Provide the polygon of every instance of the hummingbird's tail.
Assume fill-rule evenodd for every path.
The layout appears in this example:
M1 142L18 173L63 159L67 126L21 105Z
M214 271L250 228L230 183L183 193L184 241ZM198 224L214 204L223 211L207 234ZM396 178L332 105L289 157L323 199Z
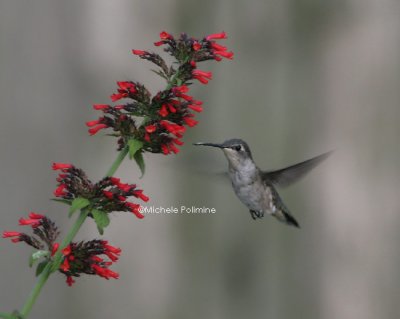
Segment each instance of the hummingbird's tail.
M286 211L282 210L278 210L272 215L275 217L280 221L292 226L299 228L300 228L300 226L296 219Z

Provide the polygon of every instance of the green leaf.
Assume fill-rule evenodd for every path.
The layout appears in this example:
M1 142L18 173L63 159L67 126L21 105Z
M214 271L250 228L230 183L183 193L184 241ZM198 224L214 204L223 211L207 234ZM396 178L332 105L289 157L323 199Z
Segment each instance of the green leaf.
M133 159L135 154L143 147L143 142L139 141L135 139L132 138L128 140L129 154L129 158L132 159Z
M90 201L88 199L80 197L76 198L72 201L71 206L69 212L69 217L71 217L75 211L82 209L86 207L90 204Z
M144 175L145 171L145 163L144 161L142 152L136 152L134 156L134 159L139 167L140 170L142 175L140 177L141 179Z
M94 208L91 212L96 223L98 230L101 235L103 235L104 231L104 227L105 228L109 225L110 221L110 220L107 213L103 211L95 209Z
M49 251L45 250L39 250L32 253L29 259L29 267L32 267L36 261L37 261L43 257L48 257L49 255Z
M55 198L51 199L53 201L63 203L69 205L71 205L72 201L70 200L64 199L60 199L56 198L54 199Z
M37 267L36 270L36 276L39 276L47 265L49 263L47 262L49 261L45 260L41 262L40 262Z
M2 313L0 313L0 318L7 319L13 319L17 318L14 314Z

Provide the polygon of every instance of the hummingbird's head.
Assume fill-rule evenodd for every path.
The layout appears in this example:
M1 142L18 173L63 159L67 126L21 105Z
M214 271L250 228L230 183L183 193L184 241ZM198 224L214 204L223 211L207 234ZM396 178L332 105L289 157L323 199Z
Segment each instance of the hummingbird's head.
M221 148L223 151L230 164L233 168L237 168L242 165L246 164L248 160L252 161L252 157L250 149L246 142L240 139L230 139L220 144L214 143L206 143L202 142L194 143L194 145L201 145L214 147Z

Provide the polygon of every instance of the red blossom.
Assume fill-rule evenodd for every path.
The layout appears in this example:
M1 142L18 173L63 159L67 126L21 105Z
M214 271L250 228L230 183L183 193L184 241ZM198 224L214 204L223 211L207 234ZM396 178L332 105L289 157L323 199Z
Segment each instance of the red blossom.
M176 147L173 143L170 143L168 146L169 149L175 154L179 153L179 149L177 148Z
M219 51L215 51L213 52L216 56L217 55L224 57L228 59L233 59L234 54L233 52ZM217 60L217 57L214 58Z
M95 126L99 124L101 124L101 122L103 118L99 118L101 119L89 121L85 123L87 125L85 126L91 127Z
M127 81L117 81L117 85L123 90L125 91L129 91L131 93L136 93L136 88L134 83ZM121 91L120 93L122 93Z
M133 192L133 195L138 198L139 198L145 202L148 202L149 201L149 197L143 194L143 190L137 190Z
M164 103L161 107L161 108L158 112L162 117L166 117L169 113L167 109L165 104Z
M37 227L41 225L41 221L36 219L28 219L20 218L19 221L19 225L22 226L27 226L29 225L33 227L33 228Z
M93 127L88 130L88 131L90 135L94 135L100 131L102 129L108 128L108 125L104 124L98 124L98 125Z
M197 41L193 43L193 46L192 46L195 51L197 51L201 49L202 47L202 45L198 42Z
M63 170L72 168L73 166L72 164L60 163L53 163L52 165L52 169L55 170Z
M212 72L210 72L199 70L193 70L192 73L193 75L198 76L204 77L211 80L212 78Z
M172 140L175 144L180 146L184 144L184 142L183 142L178 139L172 139Z
M22 235L22 233L14 231L4 231L2 237L3 238L18 237Z
M66 282L68 286L72 286L73 283L75 283L75 281L72 276L67 276Z
M65 256L67 256L72 253L71 245L69 245L62 250L62 254Z
M163 30L160 34L160 39L162 40L173 39L173 36L168 33L164 31Z
M202 112L203 110L203 108L199 105L197 105L189 104L188 107L189 108L196 112Z
M155 132L157 128L155 125L149 125L145 127L146 132L150 134Z
M133 214L135 214L136 217L140 219L144 218L144 215L140 213L140 208L142 207L138 204L136 204L128 202L125 204Z
M64 258L64 260L62 264L61 264L59 268L63 271L66 272L68 272L69 268L70 270L70 265L68 259L66 258Z
M59 247L59 243L54 243L52 246L51 256L54 256L57 251Z
M28 216L29 216L30 219L35 219L40 220L44 218L46 216L39 214L37 214L33 212L30 212Z
M64 190L68 187L66 186L68 185L62 184L60 185L59 185L53 193L56 197L61 197L66 195L68 193Z
M110 105L104 104L97 104L93 105L93 108L96 110L105 110L110 109Z
M227 47L225 46L223 46L215 42L211 42L211 46L214 50L219 51L227 51Z
M147 132L146 132L144 136L144 140L147 142L150 142L151 141L150 136Z
M109 191L103 190L103 193L105 196L106 197L109 199L113 199L114 195L111 191Z
M174 94L181 93L187 93L189 91L189 87L186 85L180 85L182 86L177 86L172 88L172 90Z
M185 127L180 125L163 120L161 121L160 122L161 126L167 130L169 132L177 136L182 134L186 131Z
M147 54L147 52L142 50L137 50L133 49L132 52L134 55L142 56L146 54Z
M110 181L115 185L119 185L120 183L120 178L112 177L111 176Z
M203 84L208 84L209 81L207 81L209 80L201 76L195 76L197 75L193 76L193 78L197 80Z
M168 148L165 144L161 144L161 148L164 155L168 155L170 152Z
M183 119L188 126L191 127L192 127L198 124L198 121L195 120L190 117L184 117Z
M160 46L164 44L164 41L157 41L159 42L155 42L154 45L156 46Z
M206 40L209 41L215 39L227 39L226 33L224 32L220 32L222 33L217 33L211 34L205 37Z

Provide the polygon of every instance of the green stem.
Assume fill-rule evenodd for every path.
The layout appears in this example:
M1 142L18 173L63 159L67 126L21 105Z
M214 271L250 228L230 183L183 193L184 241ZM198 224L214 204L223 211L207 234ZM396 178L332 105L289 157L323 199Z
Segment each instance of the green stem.
M124 149L122 149L118 155L118 156L106 174L106 177L110 177L114 175L116 171L119 167L124 159L128 153L128 146L125 146Z
M47 281L52 272L57 271L61 263L62 259L62 250L69 245L83 224L89 212L88 210L82 210L78 218L62 242L58 250L54 256L53 262L49 262L40 274L36 283L23 307L20 313L25 318L27 318L41 291L43 287ZM128 152L128 147L126 147L122 150L121 150L116 159L111 166L106 175L108 177L113 176L119 167L126 156Z

